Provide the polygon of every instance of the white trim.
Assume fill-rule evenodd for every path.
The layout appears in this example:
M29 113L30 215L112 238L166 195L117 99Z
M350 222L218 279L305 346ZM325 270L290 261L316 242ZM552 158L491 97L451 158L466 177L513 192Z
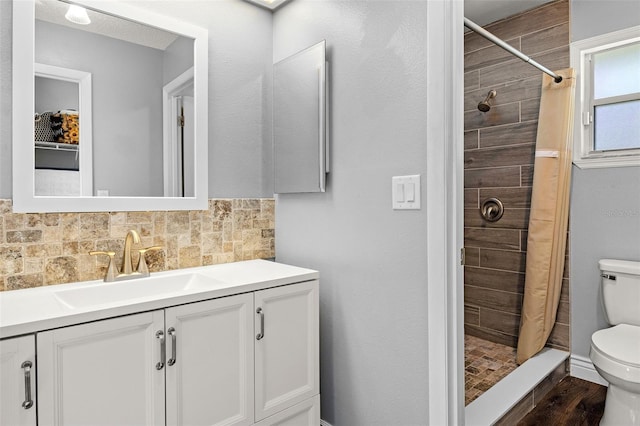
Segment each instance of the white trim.
M34 174L29 167L20 166L33 163L33 144L24 143L33 139L34 65L34 1L13 0L13 71L12 98L13 114L12 120L13 180L12 196L14 212L64 212L198 210L207 209L208 202L208 30L188 23L135 6L109 0L82 0L74 2L117 16L125 16L129 19L160 28L194 39L194 78L196 146L195 151L195 178L196 185L194 197L57 197L33 196Z
M427 235L427 249L428 375L428 425L460 425L464 423L464 369L462 268L459 257L462 246L463 214L463 174L463 34L463 0L427 2L427 78L428 96L433 99L440 99L439 103L429 105L426 118L427 132L425 143L427 148L426 197Z
M608 386L608 382L599 375L590 359L576 354L571 354L570 361L570 375L574 377L598 384L605 386Z
M79 121L79 139L78 152L80 187L80 194L84 196L89 196L93 195L93 183L92 124L93 120L92 109L92 73L44 64L34 63L34 74L40 77L70 82L78 84L78 95L79 103L78 107Z
M586 70L587 57L596 52L635 42L640 41L640 25L629 28L570 43L570 66L576 70L576 80L577 96L575 106L573 163L580 168L598 168L640 166L640 150L610 151L603 153L597 153L591 152L591 125L582 123L591 119L585 117L584 113L590 114L589 105L590 82L588 78L591 72Z
M178 153L177 149L178 143L178 131L176 118L178 114L176 100L178 93L188 87L193 86L194 74L194 68L191 67L163 87L162 93L163 103L163 170L164 192L164 196L177 196L179 192L178 187Z
M333 426L330 423L322 419L320 419L320 426Z
M499 420L569 357L569 353L555 349L545 348L521 365L468 405L465 410L465 424L472 426L484 426L493 424Z

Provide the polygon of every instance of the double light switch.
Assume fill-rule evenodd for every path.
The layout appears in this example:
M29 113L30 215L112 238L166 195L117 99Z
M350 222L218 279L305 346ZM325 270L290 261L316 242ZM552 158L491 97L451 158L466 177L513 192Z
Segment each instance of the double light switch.
M420 175L411 175L409 176L396 176L392 177L392 204L394 210L418 210L421 208L420 197Z

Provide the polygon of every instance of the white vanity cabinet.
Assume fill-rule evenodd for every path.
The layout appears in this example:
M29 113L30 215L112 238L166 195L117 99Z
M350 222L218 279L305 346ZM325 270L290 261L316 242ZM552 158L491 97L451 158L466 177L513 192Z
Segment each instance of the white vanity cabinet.
M254 420L253 411L254 354L253 347L253 295L250 293L169 308L165 312L167 336L166 397L167 425L252 425Z
M318 280L313 280L150 311L59 328L37 333L38 375L38 424L43 425L227 425L248 426L253 424L310 426L319 424L318 299Z
M35 339L34 334L20 337L11 338L0 341L0 425L25 426L36 426L35 385L35 371L36 366L35 351Z
M253 423L253 349L252 316L253 298L250 293L195 303L38 333L38 354L40 365L38 379L40 425L163 425L222 424L249 425Z
M164 425L164 370L156 370L156 363L160 361L160 340L155 334L164 329L163 313L161 310L56 329L37 334L38 374L38 425L106 425Z
M255 353L256 363L255 380L256 398L255 419L259 421L307 399L319 394L319 348L318 281L312 281L291 286L286 286L263 290L255 293L256 321L256 334Z

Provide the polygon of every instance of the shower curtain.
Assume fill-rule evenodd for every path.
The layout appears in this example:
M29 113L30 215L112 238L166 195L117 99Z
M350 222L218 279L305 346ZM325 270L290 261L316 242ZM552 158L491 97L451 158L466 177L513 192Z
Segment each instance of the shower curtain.
M525 286L516 361L520 365L543 348L554 326L561 291L567 235L569 203L569 194L572 158L575 79L574 70L570 68L555 72L564 78L561 83L555 83L552 77L545 75L543 77L536 145L532 194L527 245Z

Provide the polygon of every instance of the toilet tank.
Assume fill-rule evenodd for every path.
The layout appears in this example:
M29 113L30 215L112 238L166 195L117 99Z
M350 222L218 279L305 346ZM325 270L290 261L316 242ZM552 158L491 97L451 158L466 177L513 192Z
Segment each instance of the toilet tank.
M627 324L640 326L640 262L608 259L603 259L598 262L602 278L602 292L605 311L609 324L613 325L622 324Z

